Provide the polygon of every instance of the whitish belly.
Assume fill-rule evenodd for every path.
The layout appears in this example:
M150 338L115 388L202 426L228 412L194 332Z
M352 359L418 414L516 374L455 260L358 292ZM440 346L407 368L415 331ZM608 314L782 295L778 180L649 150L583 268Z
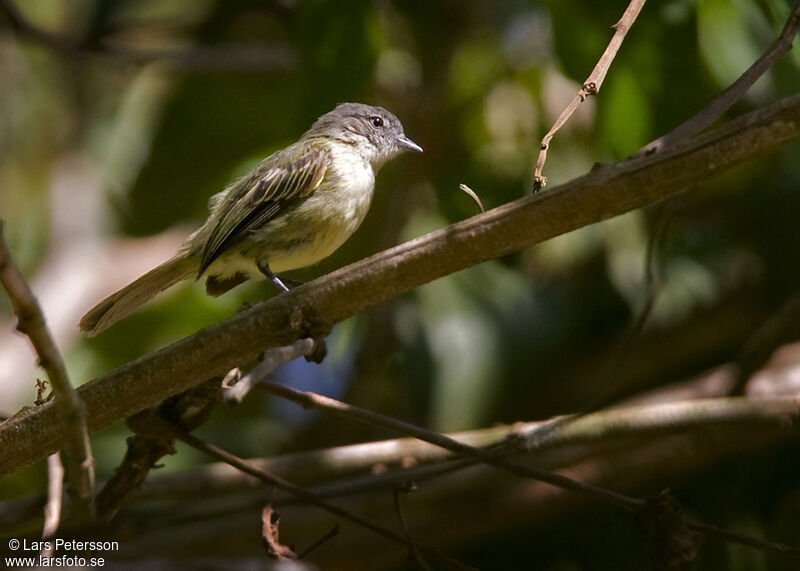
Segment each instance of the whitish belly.
M370 206L374 184L374 174L371 168L362 161L344 163L340 160L334 172L330 172L319 188L305 201L288 211L281 214L263 227L255 230L237 246L224 253L210 266L208 274L227 277L240 273L253 277L259 277L258 262L267 262L272 271L277 273L313 265L331 254L349 238L362 222ZM342 180L347 180L350 184L342 185Z

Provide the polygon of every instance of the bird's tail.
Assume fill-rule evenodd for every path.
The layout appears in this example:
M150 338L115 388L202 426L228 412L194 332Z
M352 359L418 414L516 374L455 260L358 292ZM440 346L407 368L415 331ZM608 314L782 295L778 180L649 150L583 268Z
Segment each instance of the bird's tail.
M178 282L195 276L197 271L197 261L183 254L179 254L145 274L120 290L101 301L84 315L79 324L80 330L85 332L90 338L130 314L137 308L160 292L167 289Z

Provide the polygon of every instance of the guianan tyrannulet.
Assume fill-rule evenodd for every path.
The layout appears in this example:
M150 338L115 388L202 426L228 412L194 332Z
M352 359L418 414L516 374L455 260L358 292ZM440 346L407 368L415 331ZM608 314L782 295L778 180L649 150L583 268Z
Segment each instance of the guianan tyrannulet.
M206 277L206 292L216 297L250 278L266 276L283 291L289 290L276 273L312 265L331 254L357 229L367 213L372 197L376 173L386 161L406 150L423 151L420 147L405 136L400 121L390 112L382 108L356 103L344 103L319 118L297 142L265 158L247 175L210 199L210 216L201 227L187 238L175 256L102 301L84 315L79 328L91 337L128 315L153 296L182 280Z

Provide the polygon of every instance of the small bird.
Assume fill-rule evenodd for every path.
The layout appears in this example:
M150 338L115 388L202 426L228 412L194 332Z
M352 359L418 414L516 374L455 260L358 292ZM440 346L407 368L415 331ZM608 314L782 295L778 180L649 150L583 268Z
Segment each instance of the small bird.
M89 336L93 336L125 317L158 293L183 280L206 278L206 293L216 297L247 280L265 276L284 292L289 289L277 274L317 263L335 251L359 227L370 206L376 174L384 163L404 151L422 152L422 148L405 136L402 123L385 108L357 103L343 103L320 117L298 141L261 161L251 172L211 198L209 202L210 213L205 223L187 238L175 256L100 302L83 316L78 326Z

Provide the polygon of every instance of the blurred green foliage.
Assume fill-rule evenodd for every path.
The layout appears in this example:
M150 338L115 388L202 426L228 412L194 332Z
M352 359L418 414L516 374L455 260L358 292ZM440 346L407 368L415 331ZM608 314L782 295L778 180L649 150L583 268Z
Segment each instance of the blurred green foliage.
M16 257L30 276L72 239L75 226L101 244L159 233L177 225L193 228L206 216L208 198L269 153L293 141L320 115L342 101L382 104L400 116L410 137L426 148L423 156L404 156L381 171L370 216L354 237L329 260L291 276L305 281L406 239L472 215L476 207L457 187L468 183L490 208L528 194L540 138L595 65L627 3L579 0L421 1L103 1L17 0L18 9L38 26L91 43L118 42L132 50L223 48L231 44L279 47L280 64L252 70L188 68L164 60L142 65L109 55L54 51L17 37L0 20L0 212ZM734 357L757 325L798 288L800 150L795 144L665 204L588 228L435 282L338 326L329 343L337 348L321 366L301 364L281 373L283 379L440 430L457 430L576 411L601 398L683 379ZM593 164L621 159L696 112L755 60L780 30L791 6L783 0L674 0L647 5L625 42L598 97L588 100L552 142L545 173L553 187L589 170ZM167 295L94 340L73 340L65 350L74 380L81 383L234 313L239 305L275 294L268 284L248 284L218 299L206 298L197 283ZM281 417L264 396L254 394L243 408L219 410L200 433L237 453L251 456L385 436L294 410ZM773 490L734 507L728 500L753 482L719 473L700 475L679 491L695 509L758 535L788 517L778 506L783 496L797 495L796 475L778 455L765 454L761 470ZM102 182L90 191L103 206L99 217L55 208L51 195L64 155L86 156ZM647 300L647 249L666 227L651 262L658 294L643 336L675 355L669 367L648 369L645 345L629 344L623 362L612 360L629 326ZM800 52L795 51L766 75L728 117L799 90ZM709 310L743 305L753 317L725 336L688 337L696 351L679 351L676 330L691 336L693 319ZM127 431L120 425L93 438L100 476L108 475L121 457ZM642 553L624 561L619 539L586 539L586 553L617 563L607 568L640 569ZM741 561L731 568L768 569L759 555L720 548L704 554L704 568L722 568L723 561ZM542 552L549 569L587 568L573 546L554 543ZM39 467L0 484L4 497L42 490L44 480ZM165 463L176 470L200 460L184 449ZM729 495L716 499L704 495L719 481L728 481ZM491 545L476 546L477 559L490 557Z

